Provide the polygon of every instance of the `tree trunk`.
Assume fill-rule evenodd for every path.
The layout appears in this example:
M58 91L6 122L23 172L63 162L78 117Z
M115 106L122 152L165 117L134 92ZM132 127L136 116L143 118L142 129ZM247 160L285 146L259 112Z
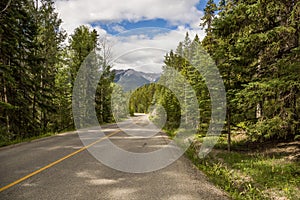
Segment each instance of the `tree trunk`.
M34 91L33 103L32 114L32 119L36 119L36 87L33 88L35 88Z
M7 110L5 113L6 117L5 115L6 121L6 125L7 133L11 132L10 131L10 121L9 116ZM7 90L4 79L3 82L3 87L4 97L4 101L7 105L8 103Z
M227 127L228 135L227 139L228 147L227 146L229 153L231 150L231 115L230 111L231 112L229 107L227 107Z
M184 95L185 109L185 125L187 128L188 122L188 112L187 105L188 107L187 102L187 94L186 83L184 83Z
M257 105L256 112L256 118L258 119L262 117L262 104L260 101Z
M100 117L99 115L100 119L99 119L101 124L102 123L104 122L103 115L104 105L103 107L104 102L102 101L104 101L103 94L104 96L103 92L104 94L103 89L101 85L100 99Z

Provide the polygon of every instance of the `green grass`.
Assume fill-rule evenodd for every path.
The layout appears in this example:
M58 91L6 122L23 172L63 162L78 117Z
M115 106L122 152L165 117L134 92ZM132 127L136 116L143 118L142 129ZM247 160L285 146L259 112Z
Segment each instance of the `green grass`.
M282 198L294 200L295 199L300 199L299 193L300 185L300 164L296 162L288 162L279 155L271 157L257 153L228 152L224 150L216 150L204 159L200 159L195 155L196 150L191 147L187 152L188 157L194 162L197 167L206 173L212 182L213 182L224 190L228 192L233 199L269 199L282 197Z
M0 140L0 147L16 144L24 142L28 142L38 139L47 137L52 136L57 134L55 133L48 133L40 135L27 138L17 138L12 140L6 139Z
M64 130L58 133L51 133L51 132L43 134L36 136L29 137L23 138L9 139L8 135L2 134L2 136L0 131L0 147L2 147L7 146L24 142L29 142L38 139L47 137L56 135L60 133L64 133L67 132L76 130L73 128L67 128L69 129L64 129ZM105 123L107 122L100 124L102 125L106 125L113 124L116 122L109 122ZM119 122L124 120L125 118L124 119L120 119Z

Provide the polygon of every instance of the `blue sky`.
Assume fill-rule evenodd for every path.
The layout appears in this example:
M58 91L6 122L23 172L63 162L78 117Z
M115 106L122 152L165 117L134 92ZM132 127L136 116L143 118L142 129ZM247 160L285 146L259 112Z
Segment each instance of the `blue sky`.
M206 6L207 0L202 0L204 1L199 1L196 5L196 7L200 10L204 10L205 6ZM220 1L218 0L216 1L214 2L216 2Z
M125 30L129 30L137 28L148 27L157 27L168 28L174 30L176 30L177 26L173 24L172 24L165 19L161 18L157 18L153 19L142 19L136 22L132 22L128 20L124 19L123 21L115 23L104 22L100 21L92 22L90 26L95 27L100 26L110 34L114 35L119 33L119 31L114 29L113 27L122 27L124 31ZM196 3L195 6L199 11L204 11L205 5L206 7L207 0L201 0ZM182 23L181 25L186 27L187 29L191 28L189 24L190 23ZM218 1L220 0L216 0L216 4Z
M121 31L134 29L138 28L149 27L156 27L167 28L172 30L176 30L178 26L170 24L167 20L159 18L155 18L157 19L152 19L142 20L135 22L131 22L127 20L124 20L120 22L116 23L104 23L100 21L98 22L92 22L90 26L95 27L99 26L105 30L108 34L115 35L120 33ZM188 24L185 24L186 27L188 27Z
M207 0L128 0L124 1L116 0L55 0L55 6L60 17L63 21L62 27L66 30L69 35L72 34L75 28L81 25L86 25L92 29L96 29L100 36L106 38L115 44L111 45L118 48L112 48L114 56L120 59L113 64L117 68L133 68L145 71L159 71L161 67L165 53L171 49L175 49L178 43L183 40L186 32L188 32L192 38L197 34L202 39L205 35L204 31L199 26ZM121 59L120 56L133 49L143 47L147 49L164 49L165 51L160 52L157 50L153 50L153 53L139 52L135 52L136 56L128 56ZM156 27L158 31L153 31L156 29L147 29L147 27ZM141 68L140 65L148 65L147 69ZM123 40L117 40L121 33ZM144 59L141 55L148 55ZM129 40L124 40L125 35ZM152 56L152 61L148 58ZM127 35L123 34L127 31ZM152 68L148 66L155 66Z

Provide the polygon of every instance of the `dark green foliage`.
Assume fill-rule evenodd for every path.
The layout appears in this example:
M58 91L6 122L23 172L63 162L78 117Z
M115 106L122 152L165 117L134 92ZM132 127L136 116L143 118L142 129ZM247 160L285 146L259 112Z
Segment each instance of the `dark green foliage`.
M79 124L86 123L90 123L90 118L93 111L93 106L86 106L95 104L96 113L99 123L112 122L111 103L111 96L112 88L111 83L113 82L114 76L110 69L111 68L105 61L107 58L102 57L99 52L103 51L98 42L98 35L96 30L91 31L85 26L79 26L75 31L70 40L70 50L71 60L70 67L71 83L74 84L75 78L78 83L79 89L75 92L81 92L80 94L76 93L76 97L85 99L79 103L79 99L73 99L73 108L79 108L80 104L84 104L87 108L84 112L79 115L87 122L82 122L78 121ZM79 76L76 74L81 67L83 67Z
M201 47L199 39L197 34L193 41L190 40L188 34L187 34L183 42L179 44L175 54L172 50L165 58L166 69L164 68L164 76L173 80L171 72L168 71L168 67L177 70L182 76L182 78L186 80L186 83L183 83L182 80L176 80L172 81L175 83L173 90L178 90L175 88L182 89L183 87L182 96L181 94L183 100L180 105L175 104L181 108L181 114L178 110L175 115L177 118L177 123L180 116L185 119L182 121L192 127L197 127L199 134L204 135L206 134L208 129L211 117L211 101L208 89L205 80L199 70L201 68L205 72L205 64L208 58ZM196 108L187 103L191 99L194 94L197 98L198 102L198 108ZM195 116L199 116L200 118L199 124L193 124L195 121ZM192 90L187 89L186 86L180 84L187 84L191 86ZM198 65L193 67L193 64Z
M209 33L211 32L212 28L212 22L214 18L216 10L217 10L217 7L215 3L214 4L214 0L208 0L206 7L204 10L204 17L203 15L202 20L203 22L199 25L205 27L206 27L206 32ZM220 2L220 3L223 7L224 3L224 2Z
M30 0L13 0L6 9L0 13L0 42L1 46L0 51L0 138L3 144L25 138L38 136L50 132L58 132L69 129L73 129L72 106L71 108L72 96L72 90L77 71L85 58L97 45L98 36L95 30L91 32L83 27L78 28L78 31L74 33L69 50L64 46L64 42L66 35L60 26L62 21L58 18L58 14L55 12L53 0L43 0L39 1L39 6L35 5L36 1ZM97 101L102 96L101 102L103 113L101 116L101 122L106 122L111 120L109 94L111 90L110 84L113 76L110 72L110 67L106 64L103 68L102 86L99 83L99 88L104 88L99 95L97 92ZM6 5L7 1L1 1L0 5L1 11ZM95 99L88 99L92 102ZM78 34L81 30L83 34Z
M163 86L158 85L156 89L155 94L153 101L156 104L161 106L161 108L159 109L157 114L159 118L161 118L166 117L166 121L164 126L163 127L164 129L173 130L179 128L181 117L181 109L180 104L177 98L171 90ZM164 111L162 110L161 110L163 107Z
M163 114L166 115L166 122L164 128L173 130L179 128L179 126L187 128L198 127L198 132L203 135L205 135L209 126L211 116L210 96L204 79L198 69L199 67L205 68L205 64L207 61L207 55L200 53L204 50L199 47L200 43L198 36L196 36L192 42L187 32L184 41L179 43L175 53L171 49L170 53L165 56L165 65L160 79L156 87L152 84L140 88L133 93L131 99L131 108L136 112L148 112L150 106L156 106L155 112L157 116L155 120L157 121L159 117L164 118ZM194 97L197 102L199 106L195 107L193 103ZM200 115L200 120L199 124L196 124L196 120ZM198 67L192 66L191 62L196 63Z
M93 91L83 91L82 96L87 97L86 104L95 104L97 117L100 123L112 121L111 106L111 98L113 75L111 71L105 46L98 43L98 33L83 26L77 28L70 39L68 48L64 48L65 33L60 28L61 21L55 12L52 0L42 0L37 9L33 0L13 0L5 10L7 1L0 1L0 28L0 140L8 140L36 136L40 134L73 128L72 109L72 92L78 71L83 63L95 67L86 68L88 76L79 77L88 86L98 81ZM254 140L278 140L299 138L300 130L300 56L299 40L300 0L284 0L280 1L270 0L232 0L220 1L217 6L213 0L209 0L201 24L206 30L207 35L201 43L206 50L216 63L224 81L227 94L227 131L230 135L231 126L242 129ZM175 50L166 54L161 83L171 84L171 88L151 85L142 87L133 93L129 107L130 112L149 112L149 107L156 104L163 106L158 109L158 113L163 114L163 108L167 114L166 128L178 129L180 122L198 127L198 132L202 135L206 133L211 119L211 101L205 78L192 64L196 63L204 69L208 67L207 58L198 44L200 41L197 35L192 41L188 34ZM185 85L191 85L196 95L199 106L196 110L187 102L192 99L193 94ZM193 124L193 118L199 114L200 118L199 124ZM100 82L96 73L101 70ZM93 53L93 59L85 59ZM96 56L96 51L105 53ZM182 92L176 96L173 91ZM92 110L86 110L84 116ZM175 74L172 67L180 76Z
M254 140L281 140L297 138L300 131L299 119L300 111L300 82L299 31L300 5L299 1L284 1L278 2L273 0L263 1L239 1L229 0L220 2L218 8L213 1L208 1L202 25L206 30L207 35L201 43L214 60L222 76L227 91L227 113L226 128L229 136L228 140L230 144L230 134L232 127L242 129ZM200 122L197 127L200 134L205 134L211 119L211 99L205 80L190 62L197 63L204 69L208 64L206 58L197 44L200 42L198 36L192 42L187 34L184 41L180 42L175 52L171 51L165 57L165 64L161 81L167 83L171 79L171 91L162 88L155 91L155 103L160 102L168 114L168 119L174 119L174 127L178 127L178 116L188 119L188 114L200 112ZM185 89L183 81L176 77L170 68L176 69L193 88L198 99L199 110L191 110L188 104L181 103L180 109L172 109L179 106L176 102L176 98L187 100L191 94ZM135 111L146 111L150 101L139 97L139 102L135 106ZM183 91L181 95L175 97L172 93L175 89Z
M212 30L202 42L202 43L216 62L224 80L227 92L228 106L228 124L237 126L246 124L246 130L253 140L286 139L292 139L300 132L299 127L300 68L299 39L300 3L298 0L294 1L281 1L269 0L267 1L226 1L222 2L219 9L218 17L214 18L211 24L212 28L206 31ZM208 4L208 9L212 6Z
M34 7L34 2L25 0L12 1L5 11L1 13L0 20L1 20L0 37L1 45L0 56L0 80L1 84L0 88L1 114L0 118L1 132L3 139L7 140L32 136L51 131L51 124L54 123L52 116L56 111L54 104L55 92L56 92L55 83L56 69L55 65L59 59L60 44L64 39L64 35L59 29L61 21L57 18L57 14L54 13L53 2L49 0L45 0L41 1L41 5L38 9ZM4 7L5 2L1 2L1 8Z
M96 92L95 103L96 101L96 112L98 119L99 123L106 123L111 122L113 121L112 114L111 109L112 111L111 104L111 94L113 89L112 84L114 78L114 74L110 71L111 67L108 65L103 65L102 68L102 75L99 81L98 86Z
M132 93L130 97L129 106L131 114L135 112L140 113L147 113L154 114L150 112L155 112L155 116L152 116L157 120L161 120L161 119L165 113L167 118L163 128L168 129L175 129L179 127L181 117L180 112L180 106L178 101L176 97L172 92L172 91L165 87L161 85L154 83L150 83L152 84L145 85L139 88Z
M149 111L149 107L153 104L153 100L156 89L156 88L155 84L151 83L153 84L148 84L143 86L132 92L129 104L130 104L130 108L131 108L135 111L133 112L142 113L148 113Z
M36 16L36 20L38 24L38 31L34 43L38 45L38 49L32 50L36 56L36 60L31 65L35 68L33 72L35 84L33 90L34 90L33 103L33 117L39 117L41 130L44 133L57 131L57 128L61 128L56 126L59 122L57 119L57 113L60 107L56 103L60 97L58 91L60 90L55 83L59 68L59 64L62 60L62 43L65 39L66 35L60 28L60 24L62 23L54 9L54 4L52 0L42 0ZM41 134L39 130L37 134Z

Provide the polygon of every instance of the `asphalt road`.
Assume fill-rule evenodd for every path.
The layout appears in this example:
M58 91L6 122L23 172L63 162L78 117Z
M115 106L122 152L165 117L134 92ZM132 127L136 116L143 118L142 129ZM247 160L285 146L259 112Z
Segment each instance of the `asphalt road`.
M76 132L71 132L30 142L8 147L0 148L0 199L23 199L37 200L44 199L97 199L104 200L108 199L123 200L157 199L162 200L172 199L176 200L223 199L228 199L225 194L208 181L205 175L194 167L188 159L182 156L170 165L159 170L146 173L129 173L113 169L103 164L92 155L84 146L80 138ZM107 125L102 127L107 137L101 139L95 145L99 146L109 139L112 143L125 150L136 153L152 152L166 145L170 142L168 138L163 133L159 133L152 137L149 137L147 130L149 130L145 116L134 117L134 127L128 127L129 122L124 122L128 130L136 131L136 136L128 135L124 131L120 131L116 125ZM141 128L136 130L137 125ZM143 137L143 133L148 136Z

